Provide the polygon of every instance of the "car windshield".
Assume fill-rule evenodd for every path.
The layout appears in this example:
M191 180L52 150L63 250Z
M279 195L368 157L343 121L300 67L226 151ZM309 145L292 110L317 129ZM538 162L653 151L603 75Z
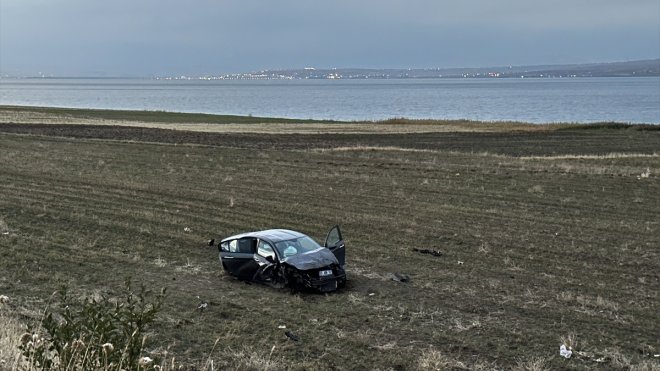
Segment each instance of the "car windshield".
M302 254L319 249L321 246L316 242L308 236L304 236L296 239L278 242L274 244L280 254L283 258L287 258L295 255Z

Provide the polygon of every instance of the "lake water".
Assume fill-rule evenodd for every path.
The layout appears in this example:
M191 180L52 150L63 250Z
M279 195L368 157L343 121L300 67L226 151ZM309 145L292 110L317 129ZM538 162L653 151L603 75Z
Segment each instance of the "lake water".
M660 124L660 77L642 78L503 79L431 79L397 80L211 80L174 81L137 79L0 79L0 104L89 108L151 110L300 118L350 120L372 120L396 117L446 119L464 119L494 121L511 120L537 123L554 122L583 122L610 121Z

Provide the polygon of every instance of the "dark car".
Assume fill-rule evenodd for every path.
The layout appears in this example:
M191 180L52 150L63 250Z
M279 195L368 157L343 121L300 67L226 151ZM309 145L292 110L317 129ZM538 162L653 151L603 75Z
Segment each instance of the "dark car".
M328 293L346 285L346 274L344 270L345 260L345 247L339 226L335 226L328 232L324 246L320 246L317 242L303 233L284 229L275 229L244 233L225 238L218 244L220 261L225 271L241 280L262 283L277 287L290 287L296 290L310 289Z

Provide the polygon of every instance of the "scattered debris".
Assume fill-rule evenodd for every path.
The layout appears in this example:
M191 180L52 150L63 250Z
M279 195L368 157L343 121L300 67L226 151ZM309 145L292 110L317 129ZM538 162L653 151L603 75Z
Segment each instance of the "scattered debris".
M297 342L298 341L301 339L296 335L290 331L285 331L285 335L290 339Z
M281 329L286 329L286 325L279 325L278 328Z
M651 168L647 168L646 171L645 171L638 176L637 175L637 179L649 178L650 174L651 174L650 169Z
M459 264L457 265L464 265L464 263L465 262L461 261L456 262Z
M9 235L11 233L8 231L4 232L1 234L5 235Z
M571 358L572 354L572 351L569 347L568 350L564 344L563 343L560 347L560 356L561 356L567 359Z
M374 294L376 293L370 293L367 295L372 296L376 295Z
M192 232L192 229L188 227L185 227L184 230L184 232Z
M209 303L207 302L201 302L197 307L197 309L201 312L208 308Z
M389 278L394 281L405 283L410 281L410 277L407 275L394 272L396 273L392 273L388 274Z
M422 249L412 248L413 251L418 252L422 254L429 254L437 257L442 256L442 253L438 250Z
M8 303L9 301L9 297L5 295L0 295L0 304Z
M207 246L214 246L215 242L215 239L210 239L212 240L209 240L207 244L209 245Z

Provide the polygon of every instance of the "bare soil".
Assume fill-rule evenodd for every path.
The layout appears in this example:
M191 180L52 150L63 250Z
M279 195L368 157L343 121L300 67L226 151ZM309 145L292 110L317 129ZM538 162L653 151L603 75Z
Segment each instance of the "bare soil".
M311 150L363 148L367 149L391 148L478 153L487 153L518 156L551 156L567 154L586 155L599 155L630 152L648 154L659 153L660 131L641 130L634 127L630 129L570 129L546 131L454 132L394 133L347 133L299 134L235 133L198 132L139 127L119 126L28 124L14 124L0 123L0 132L78 138L177 144L192 144L232 148L257 149Z

